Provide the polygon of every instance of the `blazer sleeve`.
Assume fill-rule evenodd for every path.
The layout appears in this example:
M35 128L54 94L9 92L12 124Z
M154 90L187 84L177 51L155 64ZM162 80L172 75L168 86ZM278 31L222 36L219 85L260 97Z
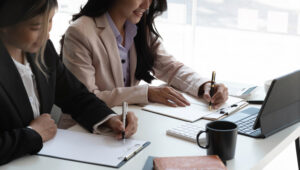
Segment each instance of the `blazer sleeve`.
M167 53L163 46L161 42L159 41L158 55L154 63L154 68L155 76L159 79L164 81L168 83L167 84L172 86L184 92L186 92L194 96L198 96L199 87L206 82L209 81L207 78L202 77L190 68L186 66L182 63L177 61L176 60L173 56Z
M18 128L20 129L16 129L8 130L0 132L0 165L2 165L27 154L34 154L38 152L42 148L43 144L41 137L38 133L31 129L27 128Z
M129 104L147 104L148 102L148 85L146 84L144 85L139 85L128 87L121 87L115 88L111 90L101 91L97 89L93 89L92 91L94 92L96 96L103 100L109 107L119 106L123 104L121 103L125 101Z
M102 100L110 107L121 105L123 101L127 101L129 105L130 104L144 104L148 103L148 85L143 85L128 87L120 87L114 88L110 90L100 90L96 82L95 77L96 73L95 67L93 61L92 53L92 48L86 35L82 31L75 27L70 26L65 35L63 50L63 61L67 68L87 87L89 91L94 93L96 96Z
M55 98L55 102L62 110L64 112L72 115L73 118L91 132L93 132L93 126L98 123L104 119L109 115L114 113L104 102L97 98L94 94L89 92L85 86L63 65L56 52L52 43L49 41L47 47L52 53L56 59L56 71Z

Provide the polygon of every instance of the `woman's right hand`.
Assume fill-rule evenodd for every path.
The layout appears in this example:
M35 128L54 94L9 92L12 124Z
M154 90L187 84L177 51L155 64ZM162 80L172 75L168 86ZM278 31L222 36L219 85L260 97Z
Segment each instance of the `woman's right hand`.
M174 107L179 106L183 107L185 106L189 106L190 104L183 96L182 94L177 91L173 88L168 86L157 87L153 86L149 86L148 91L148 99L150 102L154 102L163 104Z
M49 114L43 114L41 115L35 119L30 123L31 128L37 132L42 137L42 141L45 142L51 139L55 136L57 129L57 127L54 120L53 120Z

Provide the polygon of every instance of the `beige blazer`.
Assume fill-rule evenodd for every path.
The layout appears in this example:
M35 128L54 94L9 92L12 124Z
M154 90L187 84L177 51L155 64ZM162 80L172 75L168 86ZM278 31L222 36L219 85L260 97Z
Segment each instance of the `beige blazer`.
M121 105L123 101L127 101L130 104L144 104L148 103L148 85L138 85L139 81L134 77L137 63L137 57L134 44L130 50L130 74L131 80L130 87L124 87L122 68L121 61L115 37L105 15L99 16L101 17L94 18L83 16L72 23L66 32L65 37L63 51L63 62L67 67L82 83L86 85L88 89L105 102L110 107ZM193 95L196 96L199 88L207 79L202 78L192 70L176 60L171 55L167 54L162 45L160 43L159 55L154 64L155 77L178 89Z

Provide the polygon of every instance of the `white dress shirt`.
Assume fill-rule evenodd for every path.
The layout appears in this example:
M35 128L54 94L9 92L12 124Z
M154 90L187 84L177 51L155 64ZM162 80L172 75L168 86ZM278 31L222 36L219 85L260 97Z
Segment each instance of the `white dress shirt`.
M34 74L33 74L29 63L27 61L25 56L24 61L24 65L13 59L14 62L21 77L29 99L33 112L34 119L40 116L40 106L37 89L36 82Z

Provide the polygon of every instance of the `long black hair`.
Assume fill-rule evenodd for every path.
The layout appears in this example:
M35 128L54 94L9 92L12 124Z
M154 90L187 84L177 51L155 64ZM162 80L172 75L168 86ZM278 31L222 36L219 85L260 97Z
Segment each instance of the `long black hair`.
M137 34L134 40L136 48L137 56L137 65L136 69L135 76L137 80L143 80L149 83L155 78L151 73L155 74L153 69L154 61L157 56L158 45L158 39L160 36L155 26L154 19L165 11L167 10L167 4L166 0L153 0L147 12L145 12L140 21L137 25L138 29ZM76 20L82 16L94 17L98 17L106 13L118 0L89 0L80 11L78 14L73 15L72 21ZM63 38L61 42L63 46Z

